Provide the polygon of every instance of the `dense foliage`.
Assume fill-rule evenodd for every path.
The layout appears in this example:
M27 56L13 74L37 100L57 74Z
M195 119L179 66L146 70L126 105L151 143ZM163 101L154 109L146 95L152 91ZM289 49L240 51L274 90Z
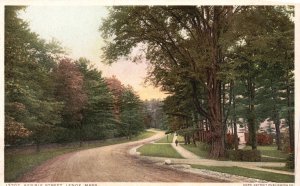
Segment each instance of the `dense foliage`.
M101 71L93 67L87 59L83 58L76 60L70 59L56 40L48 42L42 39L35 33L30 30L28 24L18 17L18 12L24 10L26 7L6 6L5 11L5 145L36 144L38 150L40 144L44 143L92 140L96 140L122 136L126 136L130 137L137 134L144 129L143 119L144 115L141 108L141 101L132 88L126 87L118 80L114 76L112 79L119 83L117 88L110 89L115 86L106 79L102 77Z

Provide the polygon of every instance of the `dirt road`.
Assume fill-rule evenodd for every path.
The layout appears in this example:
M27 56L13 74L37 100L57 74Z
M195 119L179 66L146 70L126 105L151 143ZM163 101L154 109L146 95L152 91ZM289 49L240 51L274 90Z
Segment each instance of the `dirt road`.
M217 182L216 180L205 178L198 175L174 170L167 167L159 166L136 157L129 154L128 151L135 146L155 140L163 136L163 132L159 132L150 138L139 141L120 144L102 147L80 151L63 155L48 161L41 165L31 172L23 176L19 181L24 182Z

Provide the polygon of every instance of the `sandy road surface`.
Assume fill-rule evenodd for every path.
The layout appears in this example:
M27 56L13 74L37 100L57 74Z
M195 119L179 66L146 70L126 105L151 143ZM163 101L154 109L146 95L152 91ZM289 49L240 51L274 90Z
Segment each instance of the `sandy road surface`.
M138 141L102 147L75 152L59 156L46 162L22 177L19 181L24 182L218 182L216 180L205 178L195 174L183 172L154 164L138 158L129 154L128 151L135 146L155 140L163 136L164 132L159 132L150 138Z

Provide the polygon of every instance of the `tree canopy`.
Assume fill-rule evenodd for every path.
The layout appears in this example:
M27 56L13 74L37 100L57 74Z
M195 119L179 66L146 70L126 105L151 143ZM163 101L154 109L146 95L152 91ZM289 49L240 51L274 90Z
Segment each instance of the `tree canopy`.
M163 91L168 91L179 102L183 104L187 98L191 97L194 108L198 114L207 120L210 126L212 147L210 153L211 157L216 157L224 156L226 127L232 100L237 101L231 95L234 86L245 86L244 92L240 95L235 95L235 98L242 95L247 104L246 115L241 116L246 119L251 134L252 148L256 149L257 116L256 111L259 107L256 94L258 90L267 89L268 84L264 83L258 87L261 78L266 75L267 70L265 65L274 65L273 69L279 67L283 70L282 75L289 74L289 82L293 82L293 68L283 67L287 64L293 65L293 58L287 57L287 53L292 54L294 26L290 18L292 7L270 6L137 6L115 7L109 7L109 15L104 21L100 28L103 37L106 41L106 45L103 49L105 62L112 63L123 57L129 57L136 47L144 47L144 55L150 64L149 79L153 84L161 86ZM274 52L283 49L277 43L281 43L286 46L286 52ZM273 52L280 56L274 57ZM289 87L289 94L291 94L291 87ZM268 100L274 98L268 96ZM293 104L289 100L289 105ZM192 111L189 115L194 115Z

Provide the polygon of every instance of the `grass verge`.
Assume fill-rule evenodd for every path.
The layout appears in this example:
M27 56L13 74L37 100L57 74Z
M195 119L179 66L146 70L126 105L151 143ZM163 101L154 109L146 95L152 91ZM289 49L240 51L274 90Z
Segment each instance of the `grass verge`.
M288 175L275 173L263 171L261 171L249 169L233 166L234 167L218 166L211 166L195 165L191 165L193 168L210 170L213 171L231 174L241 176L258 179L274 182L283 183L290 183L294 182L295 179L293 175Z
M177 158L184 158L169 144L146 144L136 150L142 154L140 155L149 156L160 157Z
M77 146L61 147L56 148L52 149L44 149L39 152L27 153L23 153L11 154L5 153L5 182L11 182L16 181L25 173L31 170L35 167L48 160L57 156L71 152L81 150L93 148L110 145L128 142L131 141L135 141L147 138L155 134L154 132L149 131L145 131L134 137L130 140L124 139L120 140L116 140L102 141L98 143L88 144L83 144L82 147Z
M261 166L261 168L269 169L283 171L292 172L296 172L292 169L290 169L286 167L275 167Z
M262 155L268 156L280 159L283 159L283 161L287 161L286 160L288 156L288 154L283 152L279 150L278 151L276 146L258 146L257 149L260 150ZM251 147L249 146L247 146L243 149L247 150L251 150Z
M205 144L201 143L197 143L197 146L196 146L193 144L181 145L182 147L191 152L195 154L200 157L205 158L207 158L209 153L207 149L206 148Z
M174 134L167 134L169 135L165 135L164 137L154 143L172 143L174 136Z

